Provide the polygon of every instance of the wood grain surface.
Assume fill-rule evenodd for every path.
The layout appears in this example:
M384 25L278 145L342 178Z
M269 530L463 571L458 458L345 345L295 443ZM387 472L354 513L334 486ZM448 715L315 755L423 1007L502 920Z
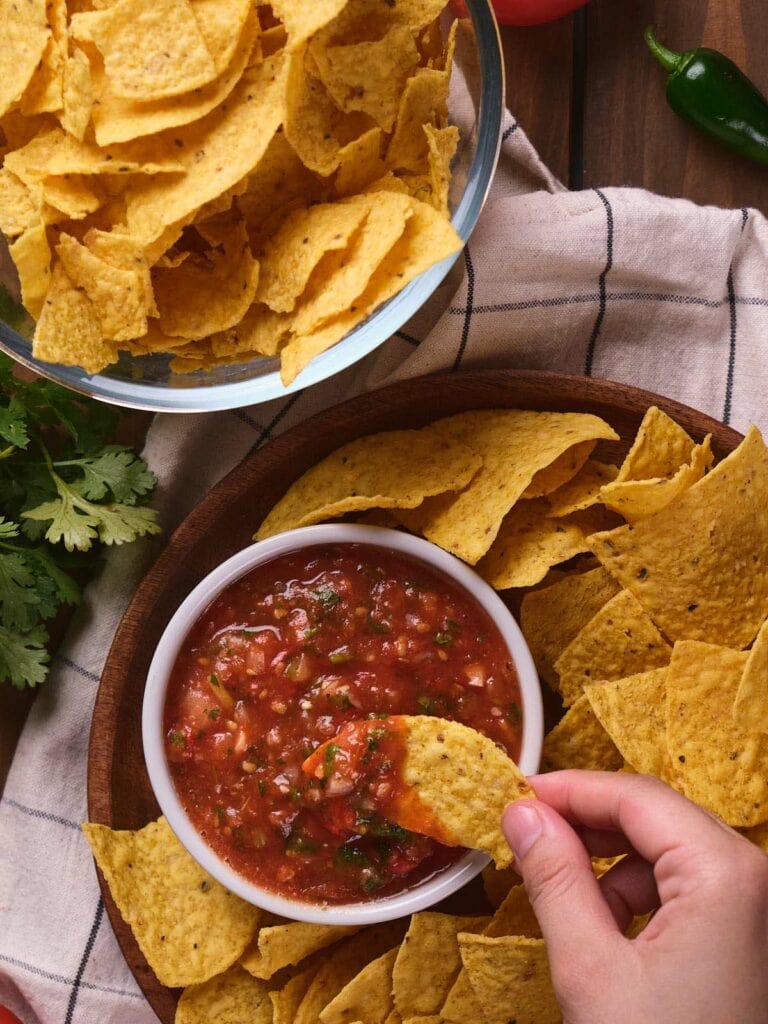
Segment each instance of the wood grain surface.
M742 439L738 433L693 410L623 385L555 374L493 371L419 378L347 401L293 428L250 456L217 486L177 529L165 550L138 589L117 632L105 666L92 723L88 771L88 818L118 828L138 828L159 814L143 762L140 719L144 683L155 646L172 614L189 591L218 564L251 542L253 531L294 479L345 442L368 433L395 428L420 427L437 418L467 409L499 407L590 412L604 417L621 434L621 442L600 445L599 456L621 460L648 406L655 403L666 410L699 442L710 431L717 459L724 457ZM177 993L158 984L102 884L108 914L128 963L163 1024L172 1024ZM550 725L556 719L556 700L549 705Z

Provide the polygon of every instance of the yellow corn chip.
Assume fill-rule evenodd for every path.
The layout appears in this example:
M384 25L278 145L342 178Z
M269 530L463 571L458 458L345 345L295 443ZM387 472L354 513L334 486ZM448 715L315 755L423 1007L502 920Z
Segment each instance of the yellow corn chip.
M498 909L511 889L520 883L520 876L513 868L499 869L490 863L483 871L482 876L484 889L489 901L494 909Z
M63 71L63 92L62 96L63 108L60 118L62 126L69 135L82 142L90 122L93 105L93 90L90 67L87 55L80 47L73 46L71 55L66 60Z
M48 40L39 63L20 101L19 109L26 116L33 116L39 114L60 112L62 108L62 100L64 56L60 42L51 36Z
M339 108L346 113L360 112L370 116L384 131L391 132L397 115L399 102L407 81L418 69L419 55L411 29L405 25L393 25L381 39L345 45L313 45L310 51L318 66L324 85Z
M215 65L217 75L223 73L233 61L239 40L246 24L252 6L249 0L192 0L191 7L200 33Z
M267 243L261 265L261 278L258 291L258 301L267 305L277 312L291 312L306 287L310 276L324 254L330 251L345 249L351 237L367 216L370 205L362 201L343 204L324 204L290 214L276 235Z
M740 827L751 827L768 821L768 735L743 728L732 720L732 706L749 654L694 641L680 641L675 646L667 675L667 740L677 785L688 798L721 817L727 824Z
M703 443L694 447L689 462L680 467L672 477L643 480L614 481L603 487L599 495L603 503L623 516L628 522L633 523L655 514L699 481L711 467L713 457L711 449L711 435L708 435Z
M145 276L138 265L136 270L123 269L110 263L67 234L62 234L56 251L67 274L75 285L83 288L92 305L102 336L105 340L119 342L141 337L147 330L148 300Z
M290 319L287 315L276 313L264 305L256 304L250 308L241 321L228 330L211 336L210 341L211 352L215 358L230 358L238 356L245 358L252 354L267 357L275 356L281 344L288 334Z
M276 56L246 73L226 103L195 124L177 132L179 158L187 173L174 183L148 181L132 184L127 193L127 213L129 232L145 244L155 241L167 227L194 213L203 204L217 197L246 176L258 163L282 119L282 103L284 63L282 56Z
M256 534L258 540L286 530L319 522L351 512L372 508L415 507L429 494L439 493L448 488L464 486L479 468L481 459L469 448L460 442L445 441L428 429L420 431L394 431L361 438L346 445L314 466L294 483L286 494L267 516Z
M198 865L179 843L163 817L138 831L114 831L102 825L88 823L81 826L123 918L129 924L142 951L161 984L172 986L198 985L225 971L236 961L250 941L259 920L260 911L227 891Z
M252 236L271 235L273 222L281 223L287 212L298 206L305 208L311 203L323 198L323 184L306 168L287 141L284 132L278 132L271 141L261 160L247 180L245 191L239 196L238 206L245 219Z
M220 250L214 250L198 257L194 256L175 269L155 269L152 276L161 330L176 337L203 338L215 332L225 331L242 320L254 300L259 279L259 264L251 255L244 223L233 227L230 237Z
M741 678L734 702L733 711L734 720L744 729L768 733L768 619L763 624L751 650Z
M619 592L619 586L605 570L598 568L581 575L568 576L549 587L526 594L521 607L521 627L541 677L554 688L557 684L557 673L554 666L558 658L580 631L607 602Z
M38 318L42 310L44 301L50 285L51 277L51 252L44 225L40 224L28 229L8 247L18 273L21 288L22 302L33 318Z
M617 771L622 767L624 759L601 721L596 716L585 694L576 700L556 726L545 737L542 752L542 772L569 769L576 769L602 771ZM605 683L606 687L616 685ZM591 689L602 689L598 686Z
M694 448L694 442L686 432L666 414L654 406L647 410L632 446L619 470L617 481L622 482L629 480L647 480L655 478L671 478L679 468L689 462Z
M429 147L424 125L437 125L447 117L447 104L449 77L445 72L421 68L407 82L400 98L395 126L386 154L386 165L392 170L416 174L423 173L428 165Z
M542 581L551 567L589 550L585 537L600 527L591 510L575 513L564 519L549 518L549 507L544 499L519 501L505 517L490 549L477 565L477 572L496 590L532 586Z
M482 934L493 938L508 935L522 936L530 938L541 938L541 931L524 885L520 884L514 884L508 891L493 917ZM519 875L515 879L519 883Z
M291 325L292 333L301 336L308 335L328 321L352 308L367 286L372 276L404 233L408 221L413 215L414 202L407 197L393 194L383 194L373 201L365 197L334 204L329 208L335 210L337 220L343 222L342 210L348 205L366 211L364 219L352 237L348 248L333 254L318 266L297 309Z
M319 970L322 963L318 962L293 977L279 990L270 992L270 998L273 1009L273 1017L272 1024L293 1024L297 1010Z
M578 473L589 457L594 449L597 441L589 440L574 445L565 451L549 465L538 471L525 491L522 497L529 498L543 497L552 493L569 481Z
M32 192L27 185L7 168L3 166L0 170L0 230L8 239L17 236L34 227L39 220L42 195L37 203Z
M204 118L227 99L241 79L258 38L259 26L257 11L251 10L231 63L222 74L209 84L186 95L153 101L127 100L112 93L99 55L90 58L94 101L92 116L96 140L101 147L159 133L167 129L189 125Z
M340 13L347 4L349 0L314 0L311 4L301 3L297 4L294 0L272 0L271 4L273 12L284 24L288 39L288 45L291 50L299 48Z
M0 116L4 115L22 96L43 56L51 34L47 21L45 0L30 0L21 4L13 0L0 0L0 67L2 71L0 78Z
M77 40L95 43L102 56L111 92L118 97L145 102L180 95L205 86L216 77L217 69L205 43L189 0L119 0L104 10L74 14L69 30Z
M290 384L304 367L316 356L325 351L345 336L384 302L399 292L416 277L431 266L461 249L462 242L450 223L427 204L416 202L403 234L371 277L367 287L349 311L321 326L310 334L297 336L287 343L281 354L281 377L285 385Z
M508 1024L513 1020L518 1024L561 1024L562 1016L551 983L547 953L543 939L536 939L513 936L493 938L481 936L459 935L459 943L463 962L488 1024Z
M408 526L470 564L476 564L491 546L507 513L514 506L539 470L548 466L564 452L582 441L603 438L614 439L618 436L602 419L586 414L558 413L540 413L517 410L483 410L465 413L441 421L432 428L442 432L446 439L465 440L483 456L483 466L470 485L457 495L442 496L426 502L404 522Z
M392 987L395 1008L404 1019L415 1016L438 1013L462 966L456 937L459 932L477 933L482 931L489 922L489 917L466 917L427 912L413 914L404 942L398 951L392 974Z
M740 446L707 475L659 513L634 525L591 536L589 545L607 569L636 596L651 617L671 640L696 639L741 648L751 643L768 614L768 515L768 454L759 431L753 426ZM750 567L750 572L734 571L734 567Z
M392 986L392 972L400 947L396 947L365 966L328 1004L319 1015L320 1024L349 1024L350 1021L364 1016L366 1024L384 1024L393 1007Z
M639 773L650 774L669 783L672 779L672 770L666 738L666 668L660 668L618 680L593 684L585 686L585 696L578 701L587 700L597 718L618 749L622 757Z
M335 189L338 195L343 196L357 195L365 190L367 186L385 174L385 168L381 155L384 134L381 128L374 127L339 150L339 164L335 179Z
M86 294L74 285L61 264L56 264L52 271L50 286L35 330L32 353L34 358L47 362L81 366L89 373L97 373L116 360L117 353L114 344L104 340L92 303Z
M289 922L261 928L251 949L247 950L241 959L241 965L256 978L268 979L285 967L298 964L307 957L320 950L359 930L355 927L335 926L297 922Z
M405 931L407 921L396 921L372 927L341 945L330 958L323 963L303 999L294 1018L293 1024L317 1024L321 1013L366 965L400 942Z
M565 706L573 704L582 694L585 685L599 681L620 679L630 675L666 665L670 661L671 649L631 592L621 591L601 608L564 650L554 665L559 677L559 689Z
M203 983L187 987L180 998L175 1015L175 1024L231 1024L273 1024L272 1007L267 984L258 980L236 966Z
M428 150L428 163L432 186L432 205L446 216L450 216L449 192L451 180L451 164L456 153L460 137L458 128L453 125L438 129L428 123L422 126L427 138Z
M601 488L615 480L618 470L612 465L589 459L573 478L548 495L547 499L550 506L550 515L557 517L564 517L574 512L583 510L601 502Z

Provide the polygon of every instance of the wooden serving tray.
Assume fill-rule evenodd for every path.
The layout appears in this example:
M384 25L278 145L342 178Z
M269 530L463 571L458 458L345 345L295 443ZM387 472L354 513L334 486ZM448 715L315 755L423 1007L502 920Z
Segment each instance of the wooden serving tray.
M341 445L363 435L385 430L420 427L440 417L475 408L519 408L535 410L589 412L605 418L621 436L622 441L600 444L600 456L621 462L648 407L654 403L671 415L698 442L711 432L716 460L724 457L742 441L739 433L695 410L644 391L610 382L544 372L486 371L419 378L356 397L303 422L248 457L207 495L173 534L165 550L138 588L116 633L101 680L92 722L88 770L88 804L90 820L119 828L137 829L160 814L144 766L141 735L141 706L146 675L156 645L169 619L192 588L217 565L248 544L262 519L298 476ZM160 985L145 960L100 878L106 908L120 947L138 983L163 1024L172 1024L179 992ZM477 886L457 902L467 912L483 898ZM557 716L555 702L551 702L551 719Z

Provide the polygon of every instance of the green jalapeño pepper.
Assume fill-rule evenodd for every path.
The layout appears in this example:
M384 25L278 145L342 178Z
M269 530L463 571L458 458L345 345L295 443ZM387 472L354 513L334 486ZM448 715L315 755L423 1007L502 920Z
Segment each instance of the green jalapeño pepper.
M701 48L680 54L669 50L657 41L652 26L645 30L645 39L651 51L670 74L667 83L667 97L670 105L677 114L739 154L768 165L768 101L732 61L717 51Z

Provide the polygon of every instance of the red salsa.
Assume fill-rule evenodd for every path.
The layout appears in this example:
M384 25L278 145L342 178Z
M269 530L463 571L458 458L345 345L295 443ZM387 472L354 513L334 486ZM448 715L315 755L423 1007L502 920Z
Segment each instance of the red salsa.
M420 562L385 549L349 544L303 549L257 567L221 593L187 635L172 673L164 714L166 752L179 797L195 826L218 855L246 878L283 896L315 903L347 903L392 894L415 885L454 861L462 853L392 824L374 810L383 803L374 787L391 784L393 776L375 728L366 734L372 766L380 770L368 793L333 772L306 774L301 764L350 722L424 713L456 720L487 734L516 759L520 748L522 717L518 682L507 647L491 618L462 588Z

